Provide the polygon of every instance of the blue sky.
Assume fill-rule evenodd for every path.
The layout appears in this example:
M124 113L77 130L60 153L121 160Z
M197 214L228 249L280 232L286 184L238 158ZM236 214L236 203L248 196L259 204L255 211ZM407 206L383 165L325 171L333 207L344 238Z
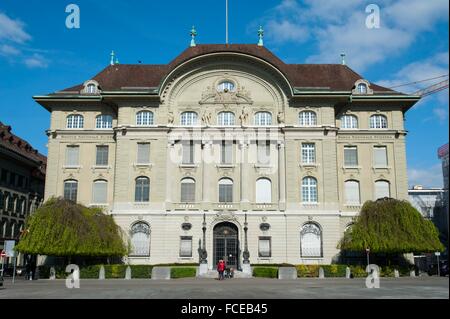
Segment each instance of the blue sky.
M70 1L0 0L0 121L12 126L14 133L27 140L45 155L47 138L44 132L49 126L49 113L32 100L31 96L51 92L84 82L107 66L111 49L115 50L121 63L135 63L139 60L152 64L167 63L188 46L190 41L189 30L194 23L198 32L197 43L225 43L225 0L207 1L145 1L139 0L115 1L74 0ZM346 0L287 0L281 1L229 0L230 43L256 43L258 26L263 24L265 31L265 45L287 63L339 63L342 50L347 54L347 64L370 81L389 86L416 81L449 73L448 14L448 0L382 0L376 1ZM448 141L448 90L425 98L406 114L408 173L411 185L442 186L442 174L435 150ZM77 4L81 10L80 29L68 29L65 25L67 14L64 9L71 3ZM380 9L380 29L368 29L365 25L366 5L376 3ZM434 82L427 82L420 85L400 88L408 93Z

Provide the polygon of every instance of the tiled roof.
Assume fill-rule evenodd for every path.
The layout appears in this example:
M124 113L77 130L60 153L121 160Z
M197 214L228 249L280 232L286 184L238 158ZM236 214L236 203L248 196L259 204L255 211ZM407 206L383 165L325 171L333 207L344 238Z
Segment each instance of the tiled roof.
M41 173L45 174L46 163L47 161L47 157L41 154L35 149L26 141L19 137L11 133L11 126L8 126L0 122L0 146L26 158L36 163L36 165L40 167Z
M257 57L271 64L284 74L293 87L302 88L320 88L335 91L349 91L353 89L356 80L364 78L345 65L337 64L286 64L266 48L251 44L239 44L233 45L212 44L208 45L198 45L195 47L189 47L168 64L164 65L124 64L110 65L92 78L98 82L102 90L110 91L121 90L127 87L158 87L165 76L182 63L199 56L216 53L224 52L228 52L245 54ZM399 94L400 93L371 83L371 88L377 93ZM82 84L63 90L63 92L72 91L78 91L83 88Z

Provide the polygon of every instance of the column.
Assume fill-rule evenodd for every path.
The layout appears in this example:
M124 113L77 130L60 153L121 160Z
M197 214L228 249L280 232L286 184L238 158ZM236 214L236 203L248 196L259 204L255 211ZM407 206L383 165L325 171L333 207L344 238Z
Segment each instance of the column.
M168 173L173 169L174 164L172 161L175 157L175 152L174 148L175 142L173 141L169 141L167 145L166 169L167 174L166 175L166 194L165 205L166 210L170 210L172 209L173 197L173 188L172 184L173 184L174 175Z
M248 192L249 188L249 178L248 176L251 168L250 168L248 152L249 152L249 143L246 141L240 141L241 157L240 183L241 203L241 209L248 210L249 200L249 196Z
M283 211L286 209L286 183L285 178L286 180L285 159L285 145L284 141L278 141L278 180L279 186L278 184L279 195L278 193L279 199L279 209Z

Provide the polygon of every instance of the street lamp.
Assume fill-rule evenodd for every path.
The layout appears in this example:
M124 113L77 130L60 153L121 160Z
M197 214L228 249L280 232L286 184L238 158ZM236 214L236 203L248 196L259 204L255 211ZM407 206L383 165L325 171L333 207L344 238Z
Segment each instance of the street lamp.
M439 260L440 252L435 252L435 254L437 258L437 274L439 278L440 276L440 265Z

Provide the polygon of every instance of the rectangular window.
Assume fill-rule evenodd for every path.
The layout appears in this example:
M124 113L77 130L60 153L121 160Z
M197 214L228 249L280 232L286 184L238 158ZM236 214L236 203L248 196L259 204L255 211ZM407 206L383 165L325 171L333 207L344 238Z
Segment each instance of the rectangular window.
M344 166L347 167L354 167L358 166L358 160L357 147L355 146L345 146L344 149Z
M181 186L181 201L182 203L195 202L195 182L192 180L188 179L184 181L182 181Z
M137 164L146 164L150 163L150 143L138 143L137 146Z
M192 140L188 141L186 141L182 143L182 163L185 164L193 164L194 162L194 144Z
M232 155L233 145L231 141L222 141L221 146L221 164L231 164L232 162Z
M261 164L269 164L270 162L270 141L266 140L268 141L257 141L257 155L258 163Z
M78 166L79 164L79 146L67 146L66 151L66 166Z
M271 237L259 237L259 257L271 257Z
M75 181L69 181L64 183L64 199L73 201L74 202L78 201L77 200L77 182Z
M107 203L107 182L105 181L95 181L93 185L93 197L92 202L95 204L103 204Z
M180 242L180 257L192 257L192 237L190 236L182 236Z
M224 203L228 203L233 202L233 185L231 184L219 184L219 202Z
M374 149L374 166L377 167L387 167L388 162L387 159L387 150L386 146L375 146Z
M107 166L108 164L108 150L109 150L108 146L96 146L96 165L99 166Z
M315 163L316 159L314 158L316 157L315 152L315 144L313 143L302 143L302 163L306 164L310 164Z

